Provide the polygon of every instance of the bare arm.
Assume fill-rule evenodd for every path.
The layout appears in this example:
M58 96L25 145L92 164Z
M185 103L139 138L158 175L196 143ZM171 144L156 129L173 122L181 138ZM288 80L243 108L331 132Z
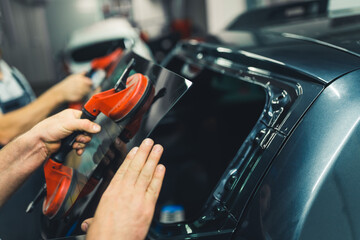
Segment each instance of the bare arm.
M60 140L71 134L74 130L80 130L92 133L100 132L100 126L85 119L79 119L81 115L81 111L73 110L66 110L41 122L29 131L15 139L3 148L0 152L0 207L11 195L26 179L31 173L35 170L54 152L60 147ZM82 136L78 138L78 143L74 147L78 146L80 149L84 147L84 143L90 142L90 137Z
M81 74L76 74L68 77L48 90L37 99L35 101L24 107L6 114L0 114L0 145L4 145L14 138L30 129L36 124L47 117L56 107L65 102L76 101L80 101L91 89L92 81Z

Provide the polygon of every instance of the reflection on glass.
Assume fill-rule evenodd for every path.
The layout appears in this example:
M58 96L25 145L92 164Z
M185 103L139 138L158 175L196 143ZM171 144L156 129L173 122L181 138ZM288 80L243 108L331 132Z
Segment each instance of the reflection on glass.
M91 141L86 147L81 157L77 156L74 151L67 155L66 165L74 169L72 185L67 195L62 213L57 219L47 219L47 229L55 229L60 234L53 237L62 236L77 224L77 220L84 214L92 214L102 193L110 181L116 171L131 148L140 144L142 140L148 136L157 124L189 88L192 83L173 73L138 56L132 52L127 52L123 57L114 71L113 75L103 82L102 90L112 89L119 78L130 60L134 58L136 63L129 75L136 73L140 73L146 76L151 83L150 93L141 100L141 107L137 108L131 114L117 122L102 114L98 116L95 122L101 125L102 129L100 133L93 136Z

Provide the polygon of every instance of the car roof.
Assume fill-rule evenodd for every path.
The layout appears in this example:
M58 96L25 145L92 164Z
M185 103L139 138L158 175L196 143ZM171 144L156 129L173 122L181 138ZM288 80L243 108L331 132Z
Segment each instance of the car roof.
M335 17L327 16L315 18L310 20L293 22L286 24L269 26L264 28L263 30L273 32L288 34L285 36L315 42L333 47L360 57L360 15L351 15L353 16L339 17Z
M221 56L225 52L232 56L231 59L240 59L245 56L254 59L265 62L271 62L292 71L304 74L325 85L345 74L360 68L360 15L354 15L350 16L334 18L328 16L321 16L314 18L264 26L254 28L250 27L242 29L228 29L208 37L204 43L191 41L189 44L198 46L198 52L204 51L212 49L213 55Z
M291 37L276 33L255 32L223 32L210 42L201 42L191 41L184 43L181 47L189 54L193 52L195 61L198 63L197 54L203 55L202 60L207 58L207 64L214 62L218 59L224 59L230 63L229 66L236 71L236 64L251 66L255 66L273 73L281 70L281 73L287 75L295 75L299 74L306 78L310 78L318 83L325 85L345 74L360 68L360 58L348 52L337 49L330 46Z
M321 83L327 84L345 74L360 68L360 14L355 12L351 15L347 15L333 16L329 13L325 14L323 12L315 17L297 18L286 21L276 21L266 24L252 26L251 23L247 25L245 21L252 20L245 17L239 17L224 31L210 37L209 43L216 47L224 47L230 49L233 55L241 56L245 55L260 59L266 59L284 66L288 69L302 73L312 77ZM237 21L242 20L241 24ZM255 10L255 15L258 14Z

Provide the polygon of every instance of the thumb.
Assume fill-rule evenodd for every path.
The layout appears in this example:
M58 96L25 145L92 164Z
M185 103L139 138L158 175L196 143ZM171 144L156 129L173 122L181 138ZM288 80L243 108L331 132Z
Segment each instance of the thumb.
M63 122L63 128L70 132L70 133L76 131L82 131L90 133L95 133L100 132L101 128L100 125L97 124L87 119L81 119L82 112L77 110L68 109L62 112L61 112L59 116L62 114L64 116L63 118L59 117L58 120ZM65 121L61 119L66 119Z
M69 129L69 130L74 131L79 130L77 131L82 131L90 133L96 133L100 132L101 128L101 126L87 119L75 119L77 120L73 121L73 124L70 124Z
M86 233L93 220L93 218L89 218L85 220L84 220L81 225L81 230Z
M65 126L64 126L67 131L71 133L71 132L78 131L83 131L89 133L96 133L100 132L101 128L100 125L97 124L87 119L72 119L71 121L67 121Z

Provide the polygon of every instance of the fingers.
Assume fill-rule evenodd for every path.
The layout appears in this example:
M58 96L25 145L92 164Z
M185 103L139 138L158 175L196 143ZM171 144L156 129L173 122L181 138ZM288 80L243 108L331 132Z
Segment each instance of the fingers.
M81 156L83 154L84 150L85 149L77 149L76 152L77 155Z
M101 128L100 125L97 124L87 119L75 119L75 120L67 122L65 128L72 132L78 130L78 131L82 131L90 133L96 133L100 132Z
M124 180L126 180L127 181L129 185L135 185L135 183L145 163L145 162L148 157L154 143L152 139L147 138L143 141L138 150L134 158L129 165L127 170L124 175Z
M93 222L93 218L89 218L89 219L84 220L81 225L81 229L83 232L87 232L87 231L92 223Z
M115 183L120 181L123 177L128 168L128 167L135 156L137 151L138 151L138 147L134 147L134 148L130 150L130 151L127 155L120 167L116 173L112 181L112 183L115 182Z
M80 156L84 151L85 146L86 148L86 144L84 143L75 142L73 145L73 149L77 150L76 151L76 154Z
M114 146L118 151L122 152L126 152L126 143L125 143L122 141L117 137L115 140Z
M80 119L80 118L83 112L76 110L67 109L60 113L57 117L61 123L63 128L64 132L68 135L75 131L83 131L89 133L96 133L100 132L101 128L100 125L97 124L87 119ZM88 139L87 139L84 135L79 138L83 138L81 142L86 142Z
M80 119L82 112L77 110L76 110L67 109L59 114L58 118L62 123L62 127L64 130L65 135L69 135L74 131L78 130L79 131L83 131L89 133L96 133L100 131L101 129L100 125L94 123L87 119ZM76 149L76 153L80 155L82 154L87 143L91 142L91 136L87 135L86 134L81 134L76 137L75 142L73 145L73 148Z
M90 78L83 76L82 76L84 83L86 87L86 90L89 92L90 91L93 84L92 80Z
M114 151L110 149L106 152L105 156L109 159L112 160L114 159L116 155Z
M162 184L165 174L165 166L161 164L160 164L158 165L157 166L155 172L149 186L148 187L146 193L146 198L151 201L155 204L158 198L161 188Z
M76 142L73 144L73 148L76 149L81 149L85 148L86 145L83 143Z
M68 101L72 102L77 101L81 101L82 98L91 91L91 86L92 88L93 83L91 79L81 74L74 74L69 76L62 81L60 85L60 90L64 97L64 101Z
M97 124L90 121L91 120L84 119L83 119L79 120L79 122L80 128L77 130L81 130L89 133L96 133L100 132L101 128L100 125ZM80 122L81 120L81 124Z
M153 147L154 142L150 139L145 139L142 143L139 148L135 147L129 152L124 161L116 173L111 182L109 187L117 189L124 186L124 181L126 182L125 186L133 186L139 191L145 193L148 198L152 201L156 202L159 195L165 173L165 168L162 164L158 165L160 159L163 152L163 147L157 144ZM120 186L117 184L123 184Z
M82 134L78 135L76 138L76 142L80 143L84 143L85 144L91 141L91 136Z
M80 119L81 115L82 115L82 111L74 109L67 109L65 110L61 113L68 114L73 114L73 115L76 119Z
M145 191L148 187L153 177L154 172L163 152L163 149L161 145L155 145L152 149L152 150L140 174L138 180L137 178L136 186L138 186L140 190L141 190Z
M69 77L71 77L75 79L84 79L88 80L87 82L93 83L92 82L91 78L90 78L86 76L84 75L86 75L86 71L83 72L74 74Z
M84 75L86 74L79 74L75 76L77 77L77 79L81 80L87 87L91 87L93 84L92 80L89 78Z

